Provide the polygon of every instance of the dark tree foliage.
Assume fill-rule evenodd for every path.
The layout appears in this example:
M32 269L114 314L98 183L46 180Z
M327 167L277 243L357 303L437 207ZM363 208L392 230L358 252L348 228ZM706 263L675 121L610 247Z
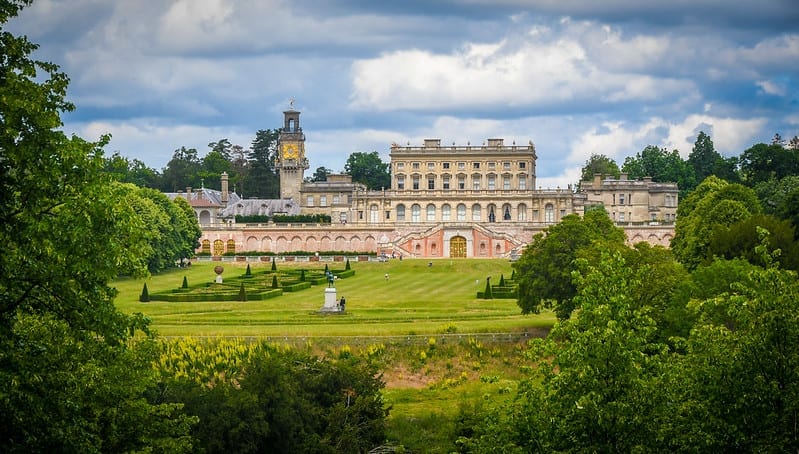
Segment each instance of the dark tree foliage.
M678 151L674 150L670 152L663 148L649 145L633 157L627 157L622 167L622 171L628 174L629 179L642 179L650 176L654 182L670 182L677 183L681 196L691 191L697 185L693 166L681 158Z
M301 452L306 453L364 453L385 441L385 419L388 414L381 395L384 384L375 366L354 358L332 361L297 352L281 352L265 346L262 353L249 360L244 366L245 375L236 386L227 382L208 387L184 380L176 380L167 387L164 397L169 401L185 403L185 412L200 419L193 433L207 453Z
M352 176L352 181L364 184L369 189L373 189L377 190L391 187L391 180L389 168L389 164L382 162L377 151L368 153L364 152L357 152L353 153L349 156L345 165L345 171Z
M323 182L327 181L328 176L333 173L331 170L323 166L317 168L314 172L312 176L305 179L308 182Z
M116 292L108 284L123 271L141 275L147 271L141 258L147 250L146 225L126 201L126 192L106 171L102 147L108 141L105 137L94 143L62 133L61 113L74 108L65 98L68 79L54 64L30 59L37 46L6 31L5 24L31 1L0 0L0 195L0 238L5 246L0 263L0 452L184 452L192 446L186 436L191 420L180 415L176 404L152 405L142 396L154 383L148 340L143 340L134 348L128 343L134 333L148 330L145 317L120 313L112 303Z
M536 235L513 266L519 286L519 295L518 304L524 313L538 313L543 307L553 307L561 320L568 318L574 308L572 301L577 289L572 279L572 272L576 269L574 262L580 253L588 253L589 249L607 248L612 249L623 246L626 238L623 230L614 226L606 211L599 209L587 211L583 218L576 215L569 215L563 218L560 223L548 227L545 233Z
M703 263L708 263L712 258L708 251L712 231L719 226L727 226L746 219L761 212L760 204L754 191L740 184L732 184L713 176L706 179L691 195L681 202L675 226L675 234L671 246L676 258L690 270Z
M595 175L599 174L605 177L609 177L618 179L620 175L620 171L616 162L612 159L603 154L592 154L583 167L581 173L581 181L592 181Z
M763 266L767 265L763 260L763 252L760 247L763 240L761 228L768 234L765 249L769 254L779 250L776 260L783 269L799 270L799 244L796 240L794 228L790 221L777 219L771 216L757 214L729 226L719 225L712 230L707 254L710 257L718 257L727 259L742 258L756 265Z
M715 150L712 140L709 136L700 130L692 150L688 158L688 163L693 167L695 176L697 181L702 181L709 176L713 175L717 165L717 161L723 159L721 155Z
M769 145L761 143L753 146L743 152L740 157L740 172L743 183L751 187L772 180L781 180L786 177L799 175L799 151L783 147L779 144L773 144Z
M248 196L260 198L275 199L279 197L280 187L279 176L274 166L274 160L277 150L277 140L279 133L278 129L269 129L265 130L258 130L252 143L247 158L248 172L245 184Z
M162 183L161 190L167 192L175 192L186 189L188 187L196 188L201 186L201 179L200 172L202 168L202 163L199 157L196 149L182 147L175 150L171 159L162 171Z

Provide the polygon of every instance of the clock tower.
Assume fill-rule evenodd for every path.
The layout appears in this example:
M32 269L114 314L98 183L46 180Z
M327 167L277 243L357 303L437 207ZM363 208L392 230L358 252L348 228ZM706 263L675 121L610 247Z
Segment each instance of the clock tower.
M304 171L310 167L305 155L305 137L299 124L300 112L293 109L293 100L288 111L284 111L284 126L280 129L278 139L278 155L276 166L279 170L280 180L280 198L285 199L291 199L300 204L300 192L304 177Z

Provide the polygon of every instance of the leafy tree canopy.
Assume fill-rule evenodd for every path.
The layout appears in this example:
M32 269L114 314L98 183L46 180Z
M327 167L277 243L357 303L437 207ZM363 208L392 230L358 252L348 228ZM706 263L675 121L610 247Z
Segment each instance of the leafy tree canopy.
M357 152L353 153L349 156L345 165L345 171L351 175L354 182L358 182L366 185L368 189L375 189L390 188L391 184L391 179L389 169L389 164L382 162L377 151L368 153L364 152Z
M626 237L623 230L614 226L606 211L599 209L587 211L583 218L577 215L567 215L558 223L547 228L545 233L536 235L526 248L518 261L513 264L519 286L519 298L517 303L521 308L523 313L538 313L543 307L550 306L554 307L559 319L567 319L574 308L572 300L577 291L571 274L575 269L574 262L580 254L588 254L590 250L598 250L602 248L616 249L624 246Z

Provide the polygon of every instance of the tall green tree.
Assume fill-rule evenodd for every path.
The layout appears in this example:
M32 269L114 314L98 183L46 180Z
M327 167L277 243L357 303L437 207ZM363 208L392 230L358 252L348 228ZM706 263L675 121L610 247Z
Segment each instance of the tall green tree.
M675 226L675 234L671 246L676 258L691 271L700 264L709 262L713 258L709 254L709 247L712 231L719 226L727 226L746 219L762 211L759 202L753 190L739 184L732 184L712 175L701 183L692 194L682 201L678 209L678 214Z
M352 180L366 185L368 189L379 189L391 187L391 180L389 168L389 164L385 163L381 160L377 151L368 153L364 152L356 152L351 154L348 158L345 164L345 171L352 176Z
M459 440L468 452L648 452L656 448L658 426L652 422L652 416L661 405L653 380L662 373L664 352L655 339L656 325L649 312L635 297L639 285L646 277L645 270L628 267L619 253L611 255L603 253L597 263L581 260L575 275L577 292L574 298L580 308L571 319L558 321L546 339L534 341L530 353L530 360L536 364L532 378L521 382L515 399L485 419L485 426L477 428L477 436Z
M779 144L773 144L769 145L761 143L752 146L743 152L740 157L740 172L744 183L750 187L754 187L761 183L773 180L780 180L789 176L799 175L799 151L786 148Z
M316 169L311 177L306 178L306 182L322 182L327 181L327 178L333 171L323 166Z
M714 171L718 160L722 159L721 155L715 150L712 139L704 131L700 131L697 137L691 152L688 158L688 163L693 167L695 176L697 181L702 181L709 176L714 175Z
M593 181L594 175L599 174L604 176L609 176L613 178L619 178L620 172L618 165L613 159L603 154L592 154L583 167L581 171L581 181Z
M275 199L279 197L280 185L279 176L274 165L274 161L277 151L277 140L279 133L278 129L258 130L247 155L249 169L245 183L249 195L256 197Z
M30 58L38 46L5 30L5 24L32 2L23 0L0 0L0 175L0 239L6 247L0 257L0 393L0 452L129 452L149 449L183 452L191 447L187 433L191 420L182 416L175 404L151 405L143 392L155 385L152 374L129 366L150 363L144 351L133 351L129 343L131 333L148 327L144 317L121 314L112 303L115 291L108 283L123 270L139 274L147 271L140 253L146 249L146 228L105 170L103 151L107 136L94 143L61 132L61 113L74 108L65 98L68 79L54 64Z
M695 304L699 319L687 343L686 355L674 358L668 386L674 406L659 419L661 431L659 438L668 442L664 449L673 452L689 451L709 452L793 452L799 449L796 427L799 423L799 298L799 286L796 273L771 267L765 268L753 267L746 282L733 283L726 292Z
M173 156L162 171L163 181L160 189L166 192L175 192L190 187L195 188L201 186L201 179L200 172L202 168L202 163L199 157L196 149L182 147L174 151Z
M542 308L553 307L559 319L563 320L568 318L575 307L573 299L577 291L576 286L572 279L572 273L575 269L575 260L582 254L589 254L600 249L615 250L623 248L626 237L623 230L614 226L606 211L599 209L587 211L584 217L576 215L567 215L559 223L548 227L545 233L535 235L518 260L513 265L519 287L519 297L517 303L524 313L538 313Z
M687 162L682 159L677 150L668 151L664 148L649 145L634 156L626 158L622 167L622 171L628 174L631 179L641 179L645 177L651 177L653 181L677 183L681 195L685 195L696 187L696 181L693 167Z

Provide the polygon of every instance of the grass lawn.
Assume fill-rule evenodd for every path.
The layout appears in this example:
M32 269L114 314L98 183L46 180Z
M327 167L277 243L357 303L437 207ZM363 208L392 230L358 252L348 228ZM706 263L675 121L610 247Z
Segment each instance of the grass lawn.
M318 312L324 302L324 286L317 286L264 301L230 302L193 302L189 303L157 302L140 303L138 298L145 280L121 279L113 282L119 293L116 302L118 308L125 313L141 312L151 318L154 329L163 336L234 336L281 337L391 336L451 332L465 333L508 332L550 326L554 320L551 314L528 316L522 315L514 299L477 300L476 293L485 289L486 277L491 276L493 282L498 282L500 275L510 278L512 271L508 260L458 259L406 259L401 261L396 259L385 263L350 261L355 276L336 281L337 296L347 298L346 314L323 315ZM190 285L214 281L213 267L220 262L196 262L190 268L165 272L146 279L149 293L180 287L185 275ZM230 278L244 273L247 263L225 262L223 277ZM324 263L278 263L278 268L324 268ZM271 267L271 263L250 263L253 272ZM328 262L332 269L343 269L345 264Z
M550 328L555 319L551 312L535 315L522 315L514 299L477 300L476 292L484 290L488 275L495 284L502 275L509 279L513 271L508 260L468 259L407 259L395 260L386 263L350 261L355 276L336 281L337 297L346 296L347 312L341 315L323 315L318 312L324 302L325 286L317 286L264 301L175 303L169 302L140 303L138 299L145 281L150 293L180 287L185 275L190 285L214 281L217 262L196 262L190 268L165 272L145 280L121 279L113 283L119 292L116 302L118 308L125 313L141 312L152 319L152 327L163 336L206 336L265 337L278 342L286 341L332 355L351 346L357 355L374 344L385 344L382 370L386 384L384 397L391 410L387 423L389 442L402 445L412 452L444 453L453 451L460 406L496 406L511 397L526 361L520 353L524 348L525 340L492 342L492 335L469 336L474 333L541 333L541 328ZM223 277L229 278L245 273L247 263L225 262ZM324 263L278 263L277 268L324 268ZM253 272L271 267L271 263L250 263ZM332 269L343 269L345 264L327 262Z

